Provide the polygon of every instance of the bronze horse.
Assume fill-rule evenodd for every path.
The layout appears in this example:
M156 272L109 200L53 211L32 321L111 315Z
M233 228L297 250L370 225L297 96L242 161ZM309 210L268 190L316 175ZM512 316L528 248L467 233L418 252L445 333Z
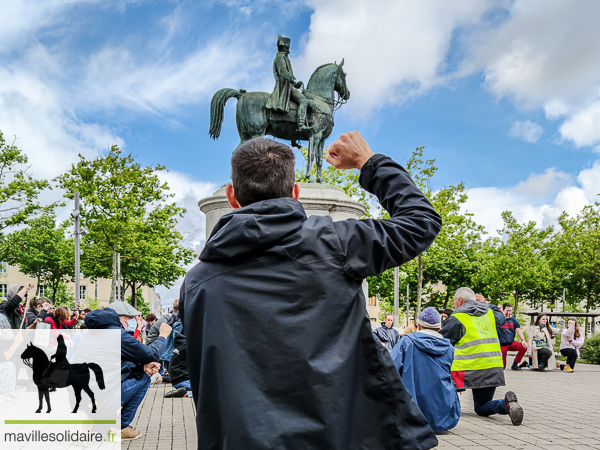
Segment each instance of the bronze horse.
M266 108L270 94L265 92L249 92L227 88L217 91L211 100L211 118L209 134L213 139L219 138L224 115L224 106L228 99L234 97L238 100L236 112L236 121L241 144L252 138L270 135L280 139L289 140L298 147L297 141L304 140L309 142L306 173L309 182L315 182L312 173L313 158L316 163L316 182L321 183L324 143L331 133L334 123L333 113L337 106L346 102L351 97L346 82L346 75L342 68L344 60L339 65L335 63L322 65L314 71L303 93L310 101L309 118L310 130L299 132L297 124L297 113L298 105L290 100L290 114L279 113ZM339 99L335 100L335 92L339 94Z

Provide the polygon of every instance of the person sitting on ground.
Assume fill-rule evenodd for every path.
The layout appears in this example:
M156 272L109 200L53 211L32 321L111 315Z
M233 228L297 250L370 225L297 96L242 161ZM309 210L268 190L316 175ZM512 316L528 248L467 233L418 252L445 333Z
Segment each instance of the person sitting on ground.
M561 330L561 334L560 353L567 358L566 364L558 364L558 367L566 372L573 373L575 364L580 355L580 349L584 342L584 336L579 329L577 320L573 318L568 319L568 320L566 329Z
M121 440L128 440L139 439L141 432L131 427L131 423L150 385L150 376L157 373L160 365L158 361L171 330L167 324L163 324L158 337L151 347L146 346L135 339L126 329L137 326L136 317L142 314L126 302L113 302L106 308L93 311L86 316L85 324L88 329L120 329L121 335Z
M521 425L523 418L523 410L518 402L516 394L512 391L507 391L503 399L494 400L494 395L497 387L505 385L505 381L501 350L498 335L498 330L506 321L504 314L495 306L482 301L477 301L474 291L467 287L460 287L454 295L454 312L442 327L441 334L449 340L451 344L455 346L455 353L451 371L457 388L472 389L474 409L477 415L488 416L495 414L508 414L513 425Z
M43 298L37 297L32 297L29 301L29 308L26 313L26 328L36 321L38 315L42 308Z
M172 318L172 314L167 314L155 320L153 324L148 331L145 343L147 346L151 346L159 335L160 326L164 323L168 323Z
M527 351L528 345L521 329L518 320L512 315L513 311L513 305L507 302L502 305L501 310L507 319L505 324L500 327L499 332L499 339L502 353L504 370L506 367L506 359L508 351L518 351L510 370L518 371L522 371L522 369L519 365ZM519 336L520 342L515 341L515 335Z
M388 313L385 317L385 321L381 323L381 327L377 328L374 333L383 345L388 351L391 351L399 340L399 332L395 329L393 327L394 318L393 314Z
M413 324L409 324L403 331L402 337L403 336L417 332L417 329L415 325Z
M440 313L442 322L442 326L448 318L452 315L453 311L452 309L447 308L440 311Z
M14 395L16 387L17 371L15 364L11 360L23 340L22 333L11 331L11 324L4 314L0 312L0 341L12 341L12 345L5 351L0 353L0 405ZM3 345L3 348L8 347Z
M11 325L11 328L15 329L26 328L26 305L21 305L21 303L27 296L28 291L32 290L36 286L32 283L27 283L25 286L16 284L9 286L6 296L7 300L2 301L0 304L0 313L3 313L6 317Z
M178 312L179 310L179 299L175 299L173 303L173 312L170 318L166 323L172 328L172 332L167 341L163 353L161 356L161 363L164 371L169 371L170 375L169 362L171 358L173 352L174 346L174 337L181 331L182 325L181 321L180 321Z
M408 390L432 428L436 433L454 428L460 419L461 409L460 401L451 374L451 368L455 350L448 340L438 333L441 328L441 316L434 307L426 307L417 318L417 332L409 334L398 343L390 353L399 372L405 387Z
M68 308L64 307L58 307L51 315L49 312L49 306L45 306L40 312L38 316L45 322L51 324L51 329L67 329L67 327L72 328L75 324L77 320L78 316L77 315L70 319L68 318L70 317Z
M147 315L145 319L146 323L145 332L144 330L145 336L145 342L147 342L149 332L152 327L156 321L157 319L155 315L156 314L151 313Z
M174 349L169 364L169 368L170 380L175 390L167 392L164 396L165 398L174 397L193 397L191 387L190 379L187 367L187 355L186 340L183 331L181 331L174 336Z
M547 315L543 313L539 313L536 318L534 325L530 326L528 334L528 346L527 353L529 357L529 364L531 369L544 371L548 368L554 369L555 360L553 348L553 336L559 334L558 330L551 328Z

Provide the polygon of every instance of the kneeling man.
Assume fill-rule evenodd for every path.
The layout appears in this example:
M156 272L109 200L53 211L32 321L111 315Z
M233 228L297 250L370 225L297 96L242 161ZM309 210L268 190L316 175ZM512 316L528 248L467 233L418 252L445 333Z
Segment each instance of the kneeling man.
M406 335L392 351L391 355L400 374L405 387L410 393L432 428L436 432L446 431L455 427L460 419L461 407L457 392L451 376L451 368L454 356L454 349L449 340L445 339L439 332L441 328L441 320L439 312L431 307L426 307L417 318L417 332Z

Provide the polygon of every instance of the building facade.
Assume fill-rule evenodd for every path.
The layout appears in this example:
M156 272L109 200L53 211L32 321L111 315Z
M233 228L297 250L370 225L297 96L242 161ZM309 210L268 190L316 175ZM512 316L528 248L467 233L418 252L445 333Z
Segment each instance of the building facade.
M111 287L111 279L99 279L94 281L87 278L81 277L80 281L79 294L76 299L81 301L84 308L89 300L93 300L98 301L100 307L108 306L110 297ZM0 301L6 298L8 287L14 284L26 285L29 282L36 284L37 280L26 275L20 272L18 267L9 265L4 262L0 262ZM162 313L160 296L156 293L154 288L144 287L140 291L145 302L150 306L151 312L158 316ZM47 296L47 288L43 285L37 287L39 296ZM68 292L74 296L75 282L66 283ZM121 297L116 300L124 300L131 295L131 290L129 289L121 293Z

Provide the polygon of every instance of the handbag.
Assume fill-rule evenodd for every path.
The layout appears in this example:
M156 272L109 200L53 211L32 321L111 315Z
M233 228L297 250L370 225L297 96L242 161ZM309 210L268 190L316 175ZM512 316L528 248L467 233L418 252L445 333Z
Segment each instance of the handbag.
M548 343L543 340L534 339L535 344L535 348L549 348Z

